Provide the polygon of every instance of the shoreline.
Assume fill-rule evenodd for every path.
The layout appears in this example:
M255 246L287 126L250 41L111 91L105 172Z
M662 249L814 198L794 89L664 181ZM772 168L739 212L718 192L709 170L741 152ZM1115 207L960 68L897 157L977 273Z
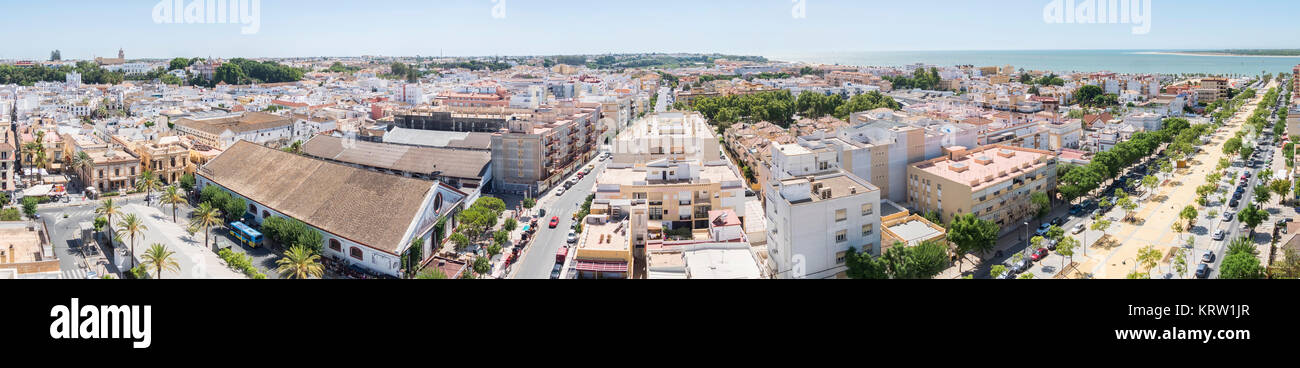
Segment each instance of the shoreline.
M1243 55L1215 52L1171 52L1150 51L1146 52L1136 52L1132 54L1141 55L1160 55L1183 56L1210 57L1229 57L1252 58L1300 58L1300 55Z

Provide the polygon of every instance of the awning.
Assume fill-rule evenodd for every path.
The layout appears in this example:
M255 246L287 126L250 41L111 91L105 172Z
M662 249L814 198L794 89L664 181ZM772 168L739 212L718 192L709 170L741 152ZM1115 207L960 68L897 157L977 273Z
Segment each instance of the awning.
M576 269L580 271L599 272L628 272L628 267L627 262L623 261L592 261L576 260Z

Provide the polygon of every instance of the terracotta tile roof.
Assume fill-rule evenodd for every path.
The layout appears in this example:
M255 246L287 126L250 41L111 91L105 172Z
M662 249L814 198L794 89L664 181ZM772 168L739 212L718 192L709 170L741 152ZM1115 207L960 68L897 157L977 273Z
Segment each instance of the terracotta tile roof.
M481 178L491 158L491 153L487 151L475 151L379 143L357 140L349 147L344 147L344 139L327 135L318 135L303 145L303 151L310 156L374 167L420 174L439 172L444 176L459 178Z
M248 112L235 117L199 120L183 119L176 121L174 125L180 125L215 135L220 135L227 129L235 133L260 130L283 126L293 125L290 118L277 115L258 112Z
M269 207L317 228L375 249L394 254L399 250L407 228L416 221L424 198L436 187L437 183L360 169L275 150L241 140L197 171L200 175L265 207Z

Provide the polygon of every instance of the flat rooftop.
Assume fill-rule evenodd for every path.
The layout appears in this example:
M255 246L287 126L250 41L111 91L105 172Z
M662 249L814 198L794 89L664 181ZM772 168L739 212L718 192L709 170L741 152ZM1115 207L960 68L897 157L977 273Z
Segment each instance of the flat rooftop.
M630 226L626 220L619 222L611 222L599 225L588 224L584 224L583 238L579 245L578 250L627 251L630 249L630 242L627 234Z
M822 188L831 190L831 197L823 199L820 195L812 194L808 201L813 202L843 198L867 193L875 191L879 191L879 188L865 181L843 172L840 172L832 175L816 177L812 184L820 184ZM794 185L808 183L808 178L804 177L798 177L781 181L781 185Z
M44 247L51 245L42 226L37 225L34 231L28 228L29 222L0 222L0 264L13 263L25 263L46 261L54 259L53 255L45 256Z
M1042 159L1052 156L1051 152L999 145L990 145L971 151L955 160L945 157L912 165L923 171L970 187L976 190L1040 168L1047 165Z
M643 167L624 167L620 168L610 167L603 171L597 179L598 184L616 184L625 186L644 185L650 185L695 184L739 182L740 178L726 165L706 165L700 165L699 181L672 180L666 181L655 180L649 181L647 175L647 169Z
M745 248L725 248L704 246L695 250L683 251L682 256L685 261L687 271L690 279L760 279L761 275L757 262L746 244Z
M899 237L908 245L915 245L921 242L944 234L942 232L931 227L926 223L921 221L911 220L887 228Z

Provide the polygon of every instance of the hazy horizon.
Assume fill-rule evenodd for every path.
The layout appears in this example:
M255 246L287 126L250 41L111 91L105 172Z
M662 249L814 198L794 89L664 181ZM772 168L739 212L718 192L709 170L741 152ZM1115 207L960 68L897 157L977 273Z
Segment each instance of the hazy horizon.
M1300 26L1279 15L1300 13L1300 2L1277 0L1237 4L1219 1L1190 0L1174 3L1152 0L1145 33L1140 33L1137 21L1111 23L1100 13L1101 24L1078 24L1077 20L1048 21L1051 0L968 1L734 0L701 1L670 0L646 2L580 0L557 1L527 0L356 1L316 0L244 1L253 9L247 23L210 21L201 13L184 20L185 8L197 0L183 0L179 8L172 2L153 0L94 1L84 0L54 0L38 2L16 2L3 5L10 18L0 25L0 34L23 40L0 49L0 59L44 60L57 48L67 60L114 56L121 47L131 59L163 59L175 57L312 57L376 55L383 56L502 56L651 53L714 53L744 55L767 55L783 53L1056 50L1145 50L1300 49L1296 41ZM184 19L178 25L154 13L161 8Z

